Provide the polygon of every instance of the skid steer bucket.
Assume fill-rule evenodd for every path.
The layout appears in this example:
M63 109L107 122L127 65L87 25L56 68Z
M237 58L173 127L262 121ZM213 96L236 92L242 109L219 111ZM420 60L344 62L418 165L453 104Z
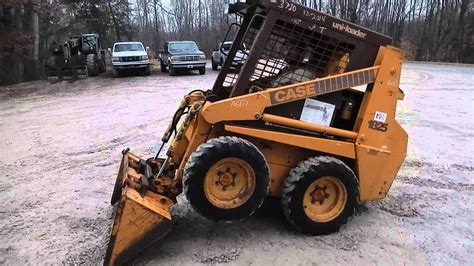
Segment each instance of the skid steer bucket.
M135 168L140 159L134 155L125 150L114 190L112 197L112 205L118 203L116 207L114 221L108 247L103 265L122 265L138 253L168 233L172 227L171 215L168 209L174 202L169 198L150 191L144 191L141 193L131 186L127 185L127 178L133 178L142 177L140 172Z

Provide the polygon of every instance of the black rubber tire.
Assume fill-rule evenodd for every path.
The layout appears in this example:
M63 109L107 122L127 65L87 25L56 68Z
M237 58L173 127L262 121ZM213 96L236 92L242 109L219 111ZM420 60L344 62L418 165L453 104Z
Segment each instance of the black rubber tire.
M99 73L103 73L106 72L106 66L105 59L101 59L103 60L100 60L99 67Z
M260 207L269 190L270 178L268 165L264 156L254 144L244 139L232 136L222 137L211 139L205 143L201 144L188 160L185 167L183 181L185 194L192 207L206 218L213 220L240 220L250 216ZM252 167L255 174L255 189L247 201L241 205L235 208L226 209L217 207L208 201L204 191L204 182L205 176L209 168L215 163L220 160L229 157L235 157L244 160Z
M216 64L212 58L211 60L212 64L212 68L215 72L216 70L217 72L218 68L217 62Z
M172 76L176 76L177 74L177 70L170 65L169 68L169 75Z
M151 74L151 68L150 67L146 67L144 71L144 75L146 76L150 76Z
M113 68L112 70L112 74L113 78L115 78L119 77L119 71L117 69Z
M167 72L167 68L163 61L160 60L160 66L161 72Z
M97 60L97 55L95 54L88 54L86 57L86 62L88 74L88 76L93 77L98 76L99 72L99 66Z
M358 204L359 192L359 183L354 173L345 163L338 159L327 156L320 156L311 158L301 162L294 168L290 172L283 184L281 199L283 211L288 222L292 225L299 231L306 234L315 235L324 235L337 232L342 225L346 224L349 218L353 215ZM319 223L312 220L307 216L303 206L303 198L306 191L313 181L325 176L332 176L337 178L342 182L346 189L347 193L347 199L346 204L342 212L332 220L324 223Z
M204 67L199 69L199 74L201 75L205 75L206 71L206 68Z

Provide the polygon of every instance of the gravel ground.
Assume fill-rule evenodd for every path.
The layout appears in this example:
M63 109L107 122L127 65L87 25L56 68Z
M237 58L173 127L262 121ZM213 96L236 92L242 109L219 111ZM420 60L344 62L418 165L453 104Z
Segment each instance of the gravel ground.
M268 200L254 216L242 222L214 223L199 216L181 195L173 210L175 226L171 233L142 253L133 263L154 265L159 264L312 264L474 264L474 182L473 177L474 103L474 67L430 64L406 63L404 67L401 87L406 92L406 100L399 103L398 117L410 136L408 156L386 200L364 204L350 222L338 233L322 237L303 236L295 232L287 225L276 200ZM112 207L108 204L123 148L129 147L138 154L149 158L156 150L162 133L179 100L188 91L195 88L210 89L217 74L209 69L205 77L195 74L173 77L157 72L149 77L138 76L114 79L109 74L69 84L65 82L51 85L41 81L0 88L0 178L0 264L101 264L105 252L112 216Z

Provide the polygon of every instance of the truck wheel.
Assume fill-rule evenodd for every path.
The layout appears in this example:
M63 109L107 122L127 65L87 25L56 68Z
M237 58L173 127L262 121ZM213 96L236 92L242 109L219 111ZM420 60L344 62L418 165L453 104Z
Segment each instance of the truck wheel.
M193 208L207 218L214 220L237 220L245 218L253 214L262 203L269 190L269 168L263 155L254 144L241 138L230 136L226 136L212 139L199 146L189 159L185 167L183 180L185 195Z
M352 170L344 163L338 159L327 156L321 156L308 159L299 163L295 168L291 170L283 185L281 200L283 211L289 223L302 233L314 235L324 235L338 231L340 227L348 221L348 218L352 216L358 203L359 191L359 185L356 177Z
M119 74L117 69L113 68L112 73L113 78L115 78L119 77Z
M106 64L104 59L102 59L101 61L100 59L99 69L99 73L103 73L106 72Z
M167 70L166 66L163 61L160 60L160 66L161 72L167 72Z
M176 76L177 73L175 68L173 68L170 64L169 68L169 72L170 76Z
M87 72L88 76L94 77L98 75L99 73L99 67L97 61L97 55L93 54L88 54L86 57Z
M212 58L211 60L212 64L212 68L215 72L216 70L217 72L218 68L217 62L216 64Z
M150 67L146 67L144 71L145 76L150 76L151 72L151 71Z
M199 73L200 75L204 75L206 72L206 70L204 66L203 68L201 68L199 69Z

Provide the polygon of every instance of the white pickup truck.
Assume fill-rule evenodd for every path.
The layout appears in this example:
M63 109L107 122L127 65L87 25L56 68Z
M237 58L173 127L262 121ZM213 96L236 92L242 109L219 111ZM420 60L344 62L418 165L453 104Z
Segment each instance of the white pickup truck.
M145 75L149 76L151 71L150 66L150 62L148 54L148 46L146 50L141 42L118 42L114 44L112 52L113 77L117 77L122 71L129 69L138 69L142 70Z
M213 70L218 70L218 66L222 67L226 59L231 47L233 42L231 41L227 41L220 44L219 45L219 46L214 49L211 57L212 67ZM232 67L238 69L244 64L247 57L247 54L242 51L243 50L238 50L234 59L232 63ZM244 50L246 50L245 46L244 45Z

